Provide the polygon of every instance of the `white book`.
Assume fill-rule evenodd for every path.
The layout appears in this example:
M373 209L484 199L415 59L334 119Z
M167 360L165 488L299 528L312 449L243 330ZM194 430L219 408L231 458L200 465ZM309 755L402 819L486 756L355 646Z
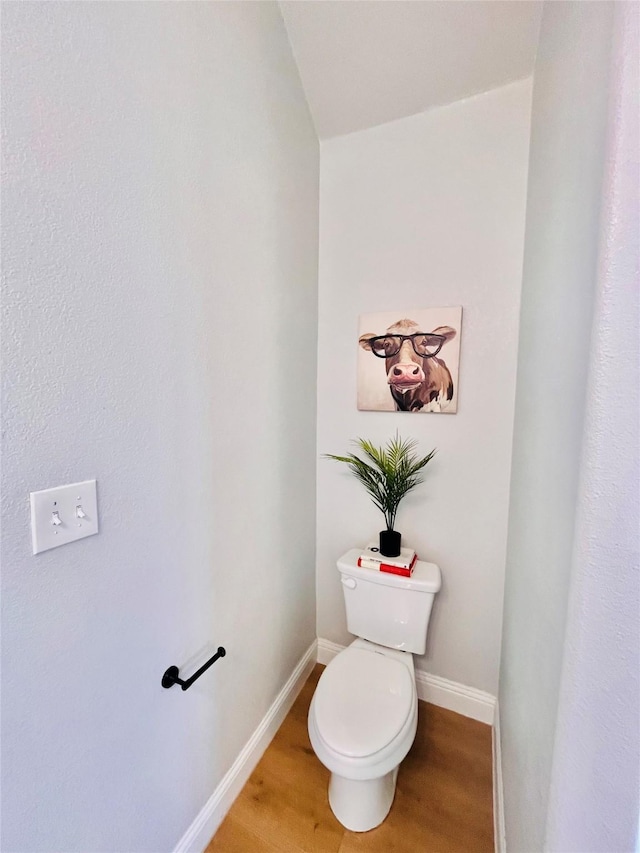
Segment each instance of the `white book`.
M377 543L373 542L367 545L365 549L361 552L360 559L368 561L377 564L383 563L389 565L407 569L410 567L415 556L415 550L410 548L401 548L401 553L396 557L389 557L381 554Z
M361 557L358 560L358 564L361 568L365 568L380 572L391 573L406 576L411 576L417 560L417 554L411 567L407 568L386 563L380 563Z

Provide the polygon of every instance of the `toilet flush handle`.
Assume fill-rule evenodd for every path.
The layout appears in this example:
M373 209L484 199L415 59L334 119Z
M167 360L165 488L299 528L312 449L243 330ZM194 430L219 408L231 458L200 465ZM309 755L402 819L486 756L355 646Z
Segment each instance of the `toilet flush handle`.
M349 577L342 577L341 579L343 585L350 589L355 589L357 585L357 581L353 578Z

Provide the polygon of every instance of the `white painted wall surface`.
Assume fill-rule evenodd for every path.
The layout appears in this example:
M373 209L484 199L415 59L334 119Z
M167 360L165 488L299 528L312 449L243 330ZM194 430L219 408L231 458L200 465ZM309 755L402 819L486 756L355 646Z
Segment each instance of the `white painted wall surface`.
M4 386L2 636L3 843L6 851L170 851L217 786L314 637L315 397L317 313L318 146L277 6L269 3L16 3L3 6L3 150ZM33 558L30 549L28 491L91 477L98 478L101 534ZM187 692L161 689L160 677L169 664L194 667L218 643L229 653Z
M546 849L559 853L589 853L608 850L629 853L636 849L640 794L640 486L640 198L640 142L638 101L640 58L640 7L635 3L616 3L602 223L594 322L591 346L581 477L564 656L551 782Z
M501 670L499 698L507 849L514 852L543 850L566 623L566 615L576 509L595 286L606 126L612 3L545 3L534 80L530 165L515 418Z
M532 74L543 0L448 2L301 2L297 0L281 0L280 5L319 137L323 139L358 131L413 115L491 90Z
M426 655L416 662L420 669L494 694L497 690L520 287L521 279L530 112L530 82L522 81L443 108L321 144L318 453L343 453L357 435L383 442L397 430L418 440L423 453L437 446L439 455L429 464L426 482L403 502L396 522L406 544L414 546L422 558L441 565L444 585L435 602ZM463 321L458 414L360 413L356 409L356 373L358 314L397 309L400 319L409 309L462 304ZM348 642L342 593L335 562L343 552L376 537L383 519L354 478L331 461L318 459L317 594L319 636L341 644Z

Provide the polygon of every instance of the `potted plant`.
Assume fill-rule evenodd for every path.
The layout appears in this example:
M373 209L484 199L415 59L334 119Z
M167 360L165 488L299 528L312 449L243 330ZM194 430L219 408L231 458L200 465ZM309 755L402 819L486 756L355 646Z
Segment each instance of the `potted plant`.
M362 459L354 454L344 456L325 454L327 458L347 464L350 470L364 486L376 507L383 513L387 528L380 532L380 554L389 557L397 557L401 551L401 534L394 529L397 511L402 498L416 486L424 481L424 469L436 452L435 449L422 458L415 451L417 441L402 439L397 433L385 446L377 447L367 440L359 438L354 442L360 449L366 458Z

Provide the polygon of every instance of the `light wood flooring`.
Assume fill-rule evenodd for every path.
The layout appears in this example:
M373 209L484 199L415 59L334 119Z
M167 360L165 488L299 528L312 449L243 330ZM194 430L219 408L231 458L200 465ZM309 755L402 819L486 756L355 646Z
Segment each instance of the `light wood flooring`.
M312 695L323 668L317 665L281 727L204 853L388 853L493 853L492 768L491 730L488 726L424 702L419 702L418 732L410 753L400 766L395 799L388 817L382 825L366 833L355 833L344 829L331 812L327 798L329 774L313 753L307 734L307 714Z

